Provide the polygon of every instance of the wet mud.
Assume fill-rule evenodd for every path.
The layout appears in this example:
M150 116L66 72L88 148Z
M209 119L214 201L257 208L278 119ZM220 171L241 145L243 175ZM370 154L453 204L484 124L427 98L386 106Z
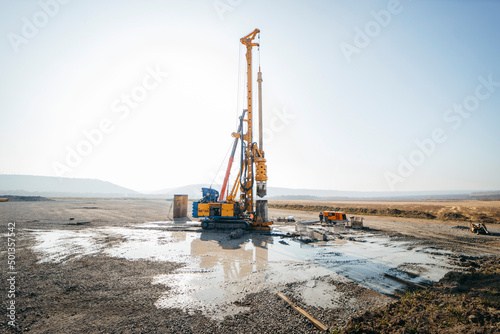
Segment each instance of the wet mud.
M409 286L383 275L388 274L420 285L431 286L451 272L464 269L460 260L468 249L449 249L427 239L386 232L379 228L357 230L329 227L327 239L306 244L296 237L285 237L297 231L292 223L276 225L271 235L247 232L241 238L231 239L227 232L203 231L196 222L187 221L179 222L164 220L168 206L159 201L148 201L74 200L70 201L30 203L20 207L18 202L9 208L1 207L3 224L16 220L18 239L18 305L16 326L12 327L3 320L0 330L11 332L21 331L78 333L83 332L212 332L216 333L259 332L303 333L316 331L315 327L276 296L279 291L334 331L342 329L353 318L393 303ZM72 221L88 221L88 224L72 225L69 217L77 217ZM311 226L313 233L325 234L325 230L316 230Z

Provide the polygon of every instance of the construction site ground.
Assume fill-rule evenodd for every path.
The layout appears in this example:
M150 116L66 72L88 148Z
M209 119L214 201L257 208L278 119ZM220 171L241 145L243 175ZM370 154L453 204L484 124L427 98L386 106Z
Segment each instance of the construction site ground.
M423 332L495 333L500 331L499 303L500 289L500 225L486 223L491 235L475 235L468 230L468 222L457 216L457 206L469 212L484 204L486 215L492 219L500 209L500 202L463 201L450 204L449 215L443 202L432 219L364 215L364 230L354 230L339 226L322 226L312 223L319 218L316 206L334 208L346 204L318 202L301 203L271 202L270 206L290 204L268 210L271 218L294 216L295 220L306 224L276 223L271 234L248 232L232 240L227 232L201 230L194 219L172 221L169 200L57 199L45 202L0 202L0 217L3 237L1 255L4 278L1 282L4 316L0 323L0 332L67 333L231 333L240 332L263 333L310 333L318 330L311 322L276 296L280 292L335 333ZM15 233L15 265L8 269L7 233ZM409 206L430 205L418 202L390 204L391 208L406 212L415 211ZM7 306L15 300L14 327L9 322ZM358 203L353 204L389 206L385 202ZM408 285L390 277L399 278L421 286ZM6 294L15 285L15 297Z

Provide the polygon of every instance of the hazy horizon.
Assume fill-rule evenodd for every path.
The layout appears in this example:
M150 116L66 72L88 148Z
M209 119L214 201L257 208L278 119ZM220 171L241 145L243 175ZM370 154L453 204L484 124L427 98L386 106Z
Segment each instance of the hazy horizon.
M221 184L188 184L178 187L142 191L124 187L105 180L28 175L8 174L0 174L0 195L32 195L37 194L45 196L57 196L62 194L66 196L76 196L83 193L96 195L101 194L113 194L126 196L143 195L149 196L181 194L188 194L190 198L196 198L200 196L202 187L212 187L220 191ZM500 189L493 191L488 191L477 189L418 191L373 191L369 192L329 189L292 188L280 187L268 187L268 198L293 196L304 197L313 197L378 198L400 197L415 196L420 197L430 196L479 195L500 194Z
M308 1L168 1L90 1L45 0L16 2L0 0L3 10L0 14L0 67L2 74L0 138L0 173L99 179L138 191L173 188L189 184L221 183L239 114L244 107L244 51L239 39L259 27L260 56L254 47L254 71L260 63L263 75L264 142L270 187L351 191L451 191L468 189L488 191L500 190L500 112L500 45L500 2L484 1ZM237 158L231 176L237 176Z

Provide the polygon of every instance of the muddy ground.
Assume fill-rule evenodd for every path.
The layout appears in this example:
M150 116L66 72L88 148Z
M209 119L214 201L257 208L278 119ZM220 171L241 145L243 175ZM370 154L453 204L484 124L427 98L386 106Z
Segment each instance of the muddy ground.
M352 319L344 329L344 333L500 333L500 262L498 258L473 258L461 257L462 266L467 266L467 271L460 273L450 272L438 283L427 289L412 292L408 291L400 300L389 304L374 311L368 311Z
M280 291L328 327L330 332L339 332L343 329L347 332L436 332L445 330L459 332L494 332L500 329L498 321L498 301L496 297L500 290L498 263L493 261L500 253L500 228L490 225L491 236L473 235L464 228L465 222L366 216L365 225L369 227L369 234L405 243L407 248L418 247L434 250L441 256L445 254L458 273L448 274L442 282L426 290L399 297L378 292L350 279L339 279L335 276L324 275L313 278L314 284L332 286L336 293L336 300L330 307L309 306L298 291L309 282L293 281L275 287L271 284L261 291L251 286L262 282L249 283L248 291L232 304L245 310L218 320L199 311L187 311L177 307L161 308L157 305L158 300L173 292L170 287L160 284L152 284L155 277L174 273L185 268L183 263L140 259L136 260L107 256L101 252L65 258L63 262L42 261L41 255L34 250L37 240L34 236L37 231L69 231L84 232L90 229L133 226L143 223L168 220L170 213L170 202L158 200L82 200L58 200L51 202L14 202L0 203L0 221L3 236L9 233L9 223L15 223L15 298L9 297L8 266L7 238L2 238L1 257L3 271L1 284L2 292L3 317L0 322L0 332L64 333L205 333L231 333L240 332L263 333L309 333L318 331L309 321L288 306L275 295ZM316 212L285 209L270 209L270 217L294 215L296 219L305 221L315 219ZM106 234L99 242L103 250L125 242L120 235ZM15 326L9 325L7 305L15 299ZM423 310L432 311L436 316L424 324L423 320L409 321L415 313L415 319L430 318ZM221 244L221 236L215 234L209 242ZM456 301L461 301L462 308L450 308ZM476 288L472 282L481 279L481 286ZM444 298L436 306L430 302ZM291 223L282 230L293 230ZM443 297L436 295L446 293Z

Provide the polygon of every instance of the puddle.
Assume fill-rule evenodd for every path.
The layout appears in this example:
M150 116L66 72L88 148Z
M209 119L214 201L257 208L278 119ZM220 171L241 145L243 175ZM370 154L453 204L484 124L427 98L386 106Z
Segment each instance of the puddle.
M191 221L187 220L189 221L181 221L177 222L171 221L166 221L150 222L146 223L136 226L130 226L134 228L153 229L163 229L172 230L179 227L186 227L184 228L193 227L200 227L200 222L196 221Z
M88 255L96 254L102 251L104 247L104 236L95 233L89 230L82 231L47 230L49 231L34 231L30 232L35 236L37 243L33 248L34 252L40 255L40 262L62 262Z
M399 283L382 276L385 272L417 283L424 281L437 281L453 268L447 262L447 253L433 248L427 250L423 247L407 249L408 244L369 234L357 234L363 242L347 241L340 243L304 244L294 240L257 234L246 234L242 239L230 240L226 233L206 232L181 232L169 231L162 228L172 222L146 223L138 227L108 228L92 228L79 231L32 231L37 244L33 247L41 262L62 262L86 255L100 254L133 260L147 260L185 263L183 267L171 274L160 275L152 278L152 284L161 284L170 288L155 304L160 308L178 308L190 313L200 311L214 319L222 319L228 315L235 314L248 309L234 305L235 301L243 299L247 294L267 290L271 292L282 291L288 283L297 283L295 291L307 305L330 308L335 306L339 293L331 282L354 282L382 293L391 293L404 287ZM413 279L398 270L409 268L421 276ZM118 236L122 242L106 245L106 236Z

